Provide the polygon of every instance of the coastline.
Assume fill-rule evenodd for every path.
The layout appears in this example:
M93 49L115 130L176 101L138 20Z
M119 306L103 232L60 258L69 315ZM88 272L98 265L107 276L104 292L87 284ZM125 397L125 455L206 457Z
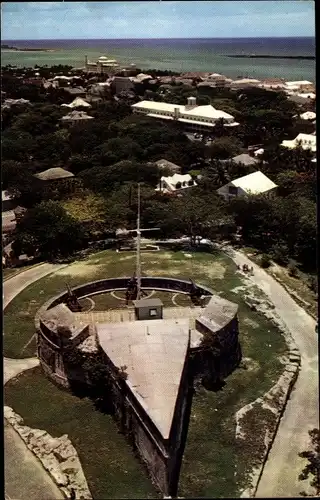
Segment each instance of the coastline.
M7 52L11 53L20 52L56 52L60 49L39 48L25 48L5 47L1 47L1 52Z
M298 56L278 55L265 55L247 54L249 55L241 54L237 54L233 55L227 55L226 57L230 58L255 59L280 59L301 60L314 60L317 58L314 56Z

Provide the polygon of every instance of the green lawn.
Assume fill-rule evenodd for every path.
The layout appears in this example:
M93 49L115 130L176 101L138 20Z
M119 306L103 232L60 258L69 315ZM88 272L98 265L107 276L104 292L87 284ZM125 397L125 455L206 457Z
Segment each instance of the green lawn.
M22 415L25 420L25 424L34 428L44 429L56 438L66 433L77 450L91 492L95 499L136 498L158 498L157 494L145 471L144 466L134 457L131 447L127 442L124 436L118 433L116 424L111 417L96 411L92 403L87 399L80 399L65 391L59 389L43 376L40 367L21 374L18 378L11 381L5 386L4 393L5 404L14 408L17 413Z
M182 252L159 252L155 253L143 253L143 274L176 276L185 279L191 278L211 288L222 296L239 304L240 339L243 356L254 361L252 370L237 369L227 380L224 389L215 393L203 389L194 396L190 426L180 479L180 496L191 497L239 497L239 488L244 485L246 474L251 464L249 456L243 457L235 441L235 414L237 410L266 392L279 377L282 367L278 358L286 349L284 339L277 329L263 317L246 306L240 294L233 293L232 289L243 284L234 264L225 254L196 253L187 258ZM89 484L95 498L113 498L115 483L123 484L121 497L147 498L150 493L146 476L121 436L116 433L116 427L109 418L96 412L87 400L79 400L52 385L38 372L27 372L15 382L11 380L5 389L5 401L26 419L27 426L43 428L55 435L68 433L79 452ZM21 348L34 333L33 317L39 306L51 296L64 290L67 281L73 286L98 278L131 275L135 265L134 254L123 255L109 250L94 255L85 262L72 264L68 269L68 275L55 273L28 287L5 310L4 339L4 354L10 357L32 356L34 348L29 346L22 352ZM100 295L92 298L98 303L97 308L102 307L107 296ZM239 473L236 480L235 474L236 466ZM142 478L137 480L138 472ZM179 304L180 296L176 296Z

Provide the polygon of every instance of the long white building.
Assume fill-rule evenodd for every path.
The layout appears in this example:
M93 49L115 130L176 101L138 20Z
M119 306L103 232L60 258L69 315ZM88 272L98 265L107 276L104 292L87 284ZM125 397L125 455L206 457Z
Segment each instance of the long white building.
M194 131L203 131L207 132L213 130L218 120L223 119L224 125L228 127L240 125L235 120L233 116L223 111L215 109L212 105L204 105L200 106L196 104L196 97L188 97L186 105L170 104L161 102L149 101L145 100L132 105L133 111L154 118L165 120L174 120L185 125L185 127Z

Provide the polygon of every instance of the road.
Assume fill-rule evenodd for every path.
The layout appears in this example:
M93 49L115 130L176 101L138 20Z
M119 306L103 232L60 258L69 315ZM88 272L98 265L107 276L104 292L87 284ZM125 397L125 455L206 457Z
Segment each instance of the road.
M64 499L63 494L44 470L41 464L30 450L26 446L20 437L9 423L5 423L4 428L5 475L5 497L9 500L23 500L27 499L48 500L57 500Z
M64 498L62 493L34 455L26 446L20 437L9 424L5 422L4 437L5 463L5 494L6 500L24 500L27 498L41 500L59 500ZM45 263L25 271L3 282L3 309L26 287L63 266ZM9 380L25 370L32 368L38 364L38 358L20 359L12 359L4 358L4 384Z
M298 476L305 464L305 459L298 458L298 453L307 449L309 441L308 431L314 428L319 428L319 420L318 339L315 331L316 321L311 317L296 303L279 283L262 269L256 265L240 252L230 250L229 254L238 265L246 264L254 268L254 274L250 279L257 286L270 298L275 307L275 311L283 320L290 332L301 354L301 370L295 386L287 405L260 481L256 495L260 498L277 497L299 497L302 490L312 493L307 481L302 482L298 480Z
M56 270L64 266L63 265L44 263L27 270L5 281L3 285L3 308L4 310L11 301L17 295L25 288L34 282L42 278Z

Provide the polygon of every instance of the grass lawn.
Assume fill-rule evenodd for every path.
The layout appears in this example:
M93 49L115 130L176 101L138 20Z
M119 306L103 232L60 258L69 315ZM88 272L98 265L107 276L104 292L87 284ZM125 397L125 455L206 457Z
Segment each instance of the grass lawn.
M190 426L180 479L179 495L187 497L239 497L239 488L244 486L246 474L250 466L250 456L243 457L235 441L235 414L241 407L262 395L276 382L283 368L278 358L287 350L284 339L278 330L262 316L248 308L240 295L231 290L243 284L240 275L236 274L236 265L224 254L193 253L189 258L182 252L151 252L142 254L143 274L176 276L185 279L191 278L209 287L222 296L239 304L240 340L243 356L253 360L252 367L246 370L239 368L227 380L224 389L215 393L203 389L194 396ZM142 468L141 480L137 480L139 467L131 452L132 464L127 457L127 445L107 416L97 413L86 400L79 400L52 385L37 371L24 373L16 382L10 381L5 388L5 402L26 419L26 425L42 428L57 436L67 432L79 453L89 485L95 498L113 498L115 482L123 482L123 494L117 489L117 496L136 498L147 498L149 494L148 482ZM73 286L98 278L131 275L135 265L135 256L131 254L119 254L109 250L91 256L87 261L77 262L31 285L12 301L5 312L4 337L4 352L7 357L20 357L33 355L32 346L28 346L22 353L21 349L34 333L33 317L39 306L47 299L65 289L66 282ZM93 296L97 307L102 307L107 296ZM240 473L235 476L235 469ZM176 296L179 304L180 296Z
M11 407L25 419L25 424L34 428L44 429L56 438L67 433L78 453L91 493L95 499L134 498L158 498L157 494L142 465L134 456L131 449L124 436L118 433L116 425L111 416L96 411L92 403L87 399L80 399L65 391L59 389L43 376L41 369L37 367L22 374L16 379L11 380L5 387L4 392L5 404Z

